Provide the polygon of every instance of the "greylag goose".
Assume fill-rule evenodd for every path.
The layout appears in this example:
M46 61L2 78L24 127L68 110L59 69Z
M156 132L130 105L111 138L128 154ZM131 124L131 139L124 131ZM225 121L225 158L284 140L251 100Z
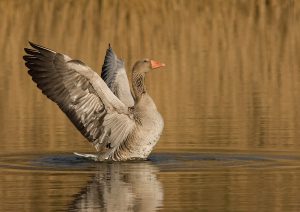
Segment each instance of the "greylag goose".
M145 76L150 70L165 66L164 64L153 60L145 59L137 61L134 65L132 71L132 84L133 92L131 93L130 88L123 61L119 59L110 46L107 50L102 70L101 77L89 67L79 60L75 60L64 54L59 53L39 45L29 42L33 49L23 48L27 54L23 58L33 80L46 96L57 104L81 133L97 150L97 154L82 154L74 153L80 156L90 158L96 161L102 161L106 160L119 161L138 159L146 159L159 139L164 125L163 118L157 110L156 106L152 99L147 92L145 85Z

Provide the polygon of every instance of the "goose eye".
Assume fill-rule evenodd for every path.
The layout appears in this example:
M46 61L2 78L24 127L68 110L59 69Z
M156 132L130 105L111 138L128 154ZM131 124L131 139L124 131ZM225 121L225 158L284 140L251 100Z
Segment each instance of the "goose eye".
M146 63L149 61L145 60L142 62Z

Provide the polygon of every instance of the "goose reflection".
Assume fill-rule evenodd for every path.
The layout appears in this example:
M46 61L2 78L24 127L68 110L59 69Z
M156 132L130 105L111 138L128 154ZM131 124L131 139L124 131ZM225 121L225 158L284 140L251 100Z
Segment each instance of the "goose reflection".
M148 161L141 162L115 163L101 163L97 164L97 172L83 189L77 194L76 194L74 199L70 206L70 210L75 211L149 211L153 211L162 206L163 198L163 190L162 185L157 178L157 174L159 169Z

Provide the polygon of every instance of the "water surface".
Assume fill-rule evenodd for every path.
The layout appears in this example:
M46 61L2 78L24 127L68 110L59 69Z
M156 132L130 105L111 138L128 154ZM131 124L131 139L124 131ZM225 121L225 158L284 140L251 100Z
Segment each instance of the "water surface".
M296 156L277 154L249 154L217 152L209 152L205 153L154 153L147 161L99 163L90 161L71 154L26 154L3 156L0 161L0 167L4 175L0 176L4 200L1 205L3 210L46 210L55 211L59 210L80 211L122 211L133 210L137 211L174 210L197 210L222 211L226 210L243 211L274 210L278 208L289 211L297 210L298 192L300 188L298 183L299 179L300 157ZM276 198L276 204L269 199Z

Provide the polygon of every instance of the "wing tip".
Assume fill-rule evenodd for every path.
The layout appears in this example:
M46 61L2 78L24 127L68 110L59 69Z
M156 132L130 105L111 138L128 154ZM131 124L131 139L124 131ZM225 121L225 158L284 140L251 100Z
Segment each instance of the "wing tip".
M42 52L47 52L47 51L52 53L56 53L56 52L50 49L40 45L36 44L31 41L28 40L29 45L35 50Z
M115 54L112 48L111 43L109 43L108 46L107 50L107 54L111 54L115 55Z
M23 58L24 61L28 62L32 59L36 57L29 55L24 55Z
M28 42L30 46L34 48L34 49L27 48L25 47L24 49L25 53L30 54L28 55L32 55L32 53L36 51L35 45L37 45L32 42L28 40L27 42Z
M32 42L28 40L29 45L33 48L36 49L38 49L42 47L40 46L39 45Z

